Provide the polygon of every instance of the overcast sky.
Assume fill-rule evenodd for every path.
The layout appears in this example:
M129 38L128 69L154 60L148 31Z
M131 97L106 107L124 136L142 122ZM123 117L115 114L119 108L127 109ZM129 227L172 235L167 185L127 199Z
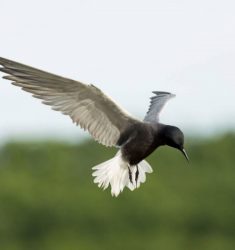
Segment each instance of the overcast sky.
M144 116L149 104L149 98L153 90L169 91L176 94L176 98L171 100L164 109L161 116L161 122L178 126L187 133L211 134L216 132L235 128L235 1L201 0L194 1L186 0L86 0L42 0L38 1L22 0L0 0L0 56L21 62L41 69L85 82L95 84L129 111L139 118ZM69 118L52 110L5 80L0 79L0 140L30 136L42 138L49 136L53 138L76 138L84 135L81 130L73 125Z

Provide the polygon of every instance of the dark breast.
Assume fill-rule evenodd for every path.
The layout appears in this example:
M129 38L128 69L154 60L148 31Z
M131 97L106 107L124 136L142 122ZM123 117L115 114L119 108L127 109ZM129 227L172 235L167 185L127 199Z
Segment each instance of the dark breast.
M136 165L150 154L160 145L161 145L160 141L156 140L157 126L157 124L155 125L147 123L139 123L132 126L126 131L125 132L120 139L120 143L122 138L123 142L121 148L122 154L124 158L124 159L128 161L130 165Z

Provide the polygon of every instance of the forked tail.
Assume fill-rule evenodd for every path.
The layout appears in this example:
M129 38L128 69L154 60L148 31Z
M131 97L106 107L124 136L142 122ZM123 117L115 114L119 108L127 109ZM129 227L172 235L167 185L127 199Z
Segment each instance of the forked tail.
M113 158L94 167L91 169L95 170L91 176L95 176L94 183L97 183L99 187L104 189L108 188L110 183L111 188L111 192L112 196L118 196L123 190L126 185L132 191L140 186L140 184L145 182L146 178L146 173L152 173L152 169L150 165L145 160L141 161L138 165L134 166L130 166L127 162L123 160L122 156L121 151L118 151L114 158Z

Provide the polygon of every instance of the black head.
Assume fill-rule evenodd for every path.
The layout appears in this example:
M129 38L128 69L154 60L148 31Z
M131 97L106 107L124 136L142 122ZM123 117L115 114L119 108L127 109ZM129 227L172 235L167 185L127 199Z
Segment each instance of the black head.
M187 160L189 161L189 159L186 152L184 148L184 135L182 131L178 128L173 126L166 125L162 132L166 146L167 145L171 147L173 147L181 151Z

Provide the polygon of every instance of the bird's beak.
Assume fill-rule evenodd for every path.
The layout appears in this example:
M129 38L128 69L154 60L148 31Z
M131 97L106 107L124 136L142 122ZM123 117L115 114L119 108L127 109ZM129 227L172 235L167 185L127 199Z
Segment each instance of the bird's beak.
M180 150L183 154L189 163L189 158L187 154L185 149L184 148Z

